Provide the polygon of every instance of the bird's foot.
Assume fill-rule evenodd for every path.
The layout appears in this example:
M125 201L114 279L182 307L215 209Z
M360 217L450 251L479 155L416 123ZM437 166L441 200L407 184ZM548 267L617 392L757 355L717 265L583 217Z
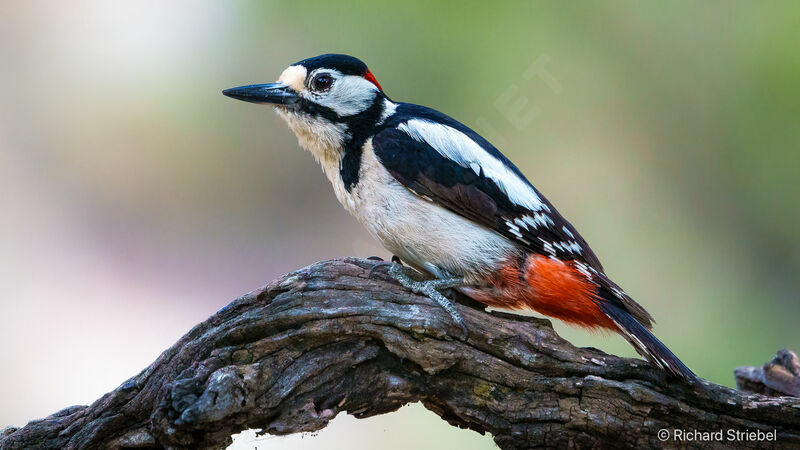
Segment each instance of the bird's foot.
M372 278L373 273L385 268L387 269L387 272L389 272L391 268L396 265L403 265L399 257L395 255L391 256L391 261L385 261L377 257L371 257L366 259L377 261L379 261L371 268L367 278ZM374 260L373 258L378 258Z
M453 320L461 329L463 338L467 337L468 331L463 319L454 303L449 299L443 295L441 291L455 287L460 287L466 285L463 278L436 279L421 281L415 280L412 275L417 273L416 271L400 264L393 264L388 271L389 275L401 284L401 285L415 293L422 294L433 300L438 304L450 315Z

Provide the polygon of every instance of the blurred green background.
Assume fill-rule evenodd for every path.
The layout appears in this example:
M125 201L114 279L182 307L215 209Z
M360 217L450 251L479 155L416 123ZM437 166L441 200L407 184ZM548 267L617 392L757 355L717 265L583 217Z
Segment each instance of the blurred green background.
M237 296L284 273L322 259L348 255L389 257L340 207L320 169L271 110L223 98L222 88L274 80L289 63L325 52L349 53L364 59L392 99L424 104L456 117L498 145L592 244L611 276L656 317L656 334L700 376L731 386L735 366L762 364L782 346L800 350L800 277L800 152L800 2L402 2L98 2L4 2L0 4L0 357L0 425L20 425L71 404L89 403L147 365L188 329ZM342 416L318 436L237 441L241 448L425 447L486 449L492 441L473 432L453 429L418 405L365 422ZM574 343L624 355L636 355L620 337L590 334L556 324L558 331Z

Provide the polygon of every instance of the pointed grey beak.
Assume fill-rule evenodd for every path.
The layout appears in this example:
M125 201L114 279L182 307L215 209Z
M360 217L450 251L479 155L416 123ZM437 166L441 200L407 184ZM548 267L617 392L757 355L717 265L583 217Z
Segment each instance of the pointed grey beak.
M281 105L291 105L297 102L299 98L296 92L288 86L282 83L267 83L269 84L249 85L227 89L222 91L223 95L236 99L253 103Z

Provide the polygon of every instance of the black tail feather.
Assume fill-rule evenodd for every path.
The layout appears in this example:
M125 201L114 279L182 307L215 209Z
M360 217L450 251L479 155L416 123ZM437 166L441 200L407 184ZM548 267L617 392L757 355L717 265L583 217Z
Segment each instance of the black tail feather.
M645 327L640 323L627 311L619 306L607 301L601 301L599 307L618 327L626 339L637 351L641 355L673 376L686 380L691 383L698 381L698 377L683 363L661 342Z

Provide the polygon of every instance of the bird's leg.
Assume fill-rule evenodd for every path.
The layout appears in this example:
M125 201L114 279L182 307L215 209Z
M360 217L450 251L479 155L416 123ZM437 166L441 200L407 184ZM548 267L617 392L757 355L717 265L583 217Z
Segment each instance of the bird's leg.
M413 292L424 295L438 303L451 317L456 324L461 328L464 338L466 338L468 331L462 317L453 302L442 294L441 290L457 287L465 286L464 278L433 279L433 280L418 281L411 277L417 271L399 264L394 264L389 271L389 275L405 287Z

